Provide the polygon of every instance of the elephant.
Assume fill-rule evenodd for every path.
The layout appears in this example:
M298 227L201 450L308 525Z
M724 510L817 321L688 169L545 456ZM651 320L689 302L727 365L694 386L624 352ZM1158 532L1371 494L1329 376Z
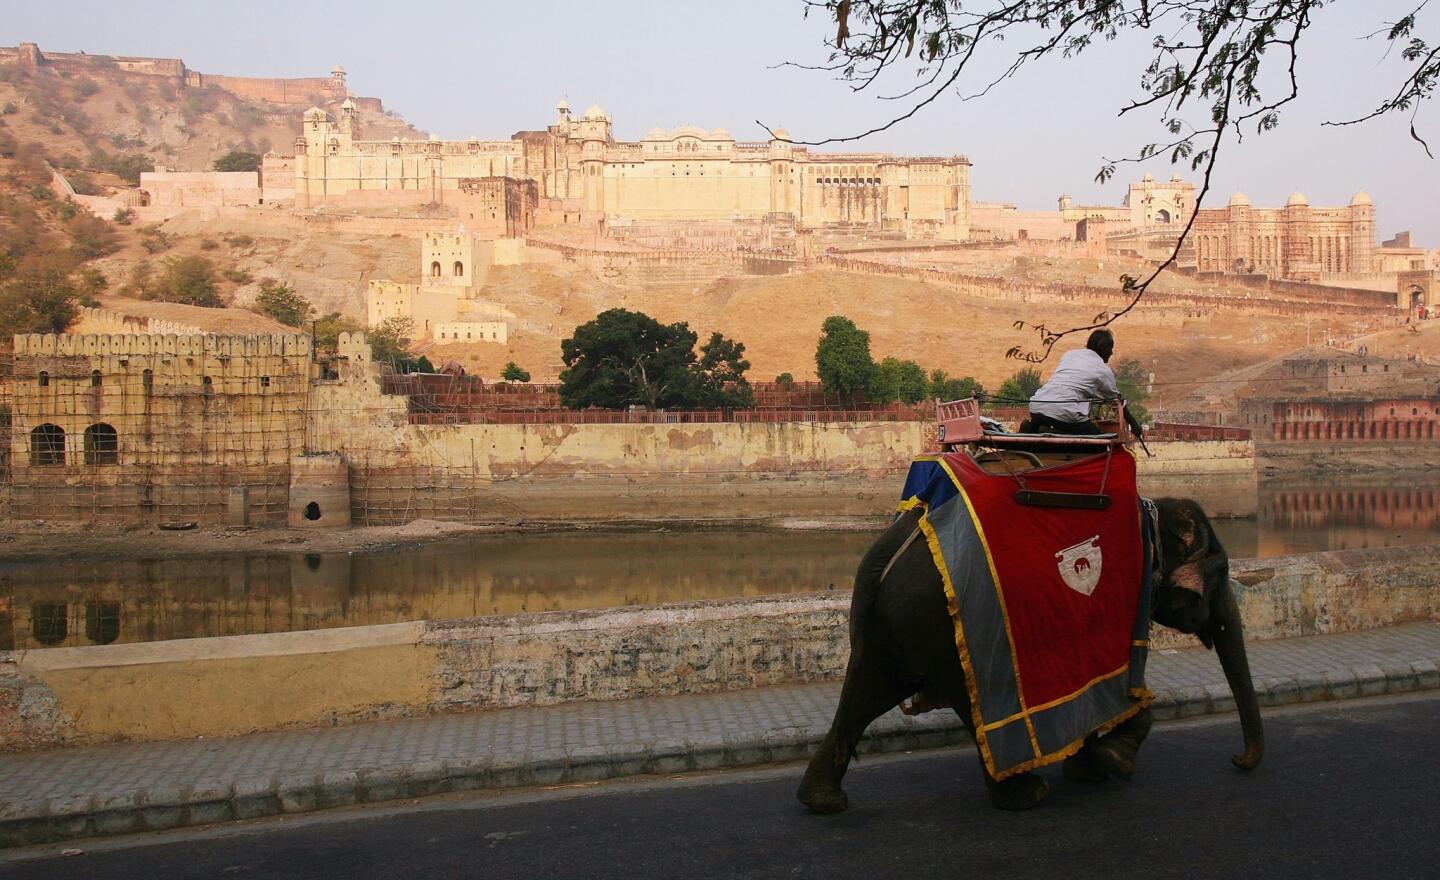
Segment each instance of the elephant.
M924 540L912 540L922 513L917 509L902 513L864 555L856 574L849 619L850 654L834 720L807 766L796 797L814 813L836 813L849 807L841 782L869 723L898 705L909 714L937 707L953 707L973 737L968 691L939 573ZM1235 766L1249 771L1260 764L1264 750L1263 727L1247 659L1239 607L1229 577L1228 557L1201 507L1189 499L1157 499L1160 550L1152 582L1152 621L1194 636L1217 654L1237 706L1244 740L1244 752L1231 758ZM1129 779L1135 768L1135 757L1152 724L1148 707L1102 736L1090 735L1078 751L1064 759L1063 777L1073 780ZM1024 810L1036 805L1048 794L1048 782L1032 771L995 780L981 761L991 804L1005 810Z

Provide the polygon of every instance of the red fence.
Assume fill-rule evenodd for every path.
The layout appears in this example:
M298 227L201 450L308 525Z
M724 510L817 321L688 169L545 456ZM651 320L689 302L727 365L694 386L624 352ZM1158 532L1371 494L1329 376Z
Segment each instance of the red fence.
M933 421L934 411L923 409L915 410L890 408L862 410L717 410L655 411L575 410L479 411L436 412L414 411L409 413L409 423L419 425L504 424L542 424L565 425L592 424L698 424L721 423L757 424L772 423L885 422Z

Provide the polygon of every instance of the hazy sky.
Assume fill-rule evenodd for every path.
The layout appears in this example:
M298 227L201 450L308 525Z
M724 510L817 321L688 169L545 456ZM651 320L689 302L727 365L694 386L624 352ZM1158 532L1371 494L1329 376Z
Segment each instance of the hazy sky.
M337 61L346 67L354 93L377 96L418 127L448 137L501 138L550 123L559 97L579 111L597 102L612 115L619 139L638 139L651 127L688 123L728 129L738 140L765 138L755 120L787 128L797 141L852 133L889 119L897 104L856 93L820 72L775 68L780 61L822 62L833 25L819 16L806 20L799 0L549 2L266 2L4 2L0 45L33 40L44 49L177 57L201 72L262 76L324 75ZM1229 147L1208 204L1220 205L1239 188L1257 205L1279 206L1294 189L1305 192L1312 205L1343 205L1362 187L1375 199L1379 237L1410 228L1423 245L1440 247L1440 165L1408 137L1408 119L1390 118L1351 128L1321 128L1320 121L1364 114L1404 76L1398 53L1385 60L1383 40L1361 39L1401 13L1407 2L1338 2L1320 11L1299 67L1303 99L1285 111L1280 129ZM1014 202L1022 208L1051 208L1062 192L1088 203L1120 203L1126 182L1147 170L1164 179L1174 170L1163 160L1144 169L1126 168L1105 188L1092 182L1103 157L1124 155L1162 136L1156 114L1117 122L1116 110L1137 93L1138 75L1149 59L1146 39L1099 46L1078 60L1043 62L976 101L947 96L913 119L850 148L917 154L966 154L972 162L973 199ZM1417 125L1440 157L1440 105L1422 109ZM1431 10L1424 30L1440 40L1440 10ZM911 82L904 74L891 80L892 88Z

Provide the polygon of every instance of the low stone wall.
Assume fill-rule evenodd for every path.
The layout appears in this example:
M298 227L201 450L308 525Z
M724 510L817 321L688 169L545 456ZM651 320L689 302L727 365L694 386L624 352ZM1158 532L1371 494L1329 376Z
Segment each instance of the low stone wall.
M710 692L830 679L841 675L848 652L846 621L848 595L828 594L395 624L329 630L0 653L0 746L12 750L125 739L143 740L232 735L257 731L511 706ZM1232 566L1250 640L1260 640L1366 629L1416 621L1440 621L1440 545L1382 550L1342 551L1273 559L1235 561ZM1156 629L1155 648L1184 644L1190 637Z

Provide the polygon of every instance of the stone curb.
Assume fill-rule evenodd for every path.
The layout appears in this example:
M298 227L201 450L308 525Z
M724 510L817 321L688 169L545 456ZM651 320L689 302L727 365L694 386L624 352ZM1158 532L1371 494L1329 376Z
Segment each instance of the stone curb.
M74 839L163 830L473 790L570 784L649 774L668 774L796 761L807 758L825 730L792 728L741 740L700 743L669 741L650 746L594 746L522 756L485 756L457 761L429 761L406 765L300 775L239 779L228 785L155 788L112 797L51 798L43 802L0 804L0 848L42 844ZM1269 677L1255 682L1261 705L1268 707L1440 689L1440 660ZM971 741L953 713L939 713L917 718L886 719L871 729L857 750L863 753L887 753L928 749ZM1158 721L1234 712L1234 701L1224 684L1159 690L1152 708Z

